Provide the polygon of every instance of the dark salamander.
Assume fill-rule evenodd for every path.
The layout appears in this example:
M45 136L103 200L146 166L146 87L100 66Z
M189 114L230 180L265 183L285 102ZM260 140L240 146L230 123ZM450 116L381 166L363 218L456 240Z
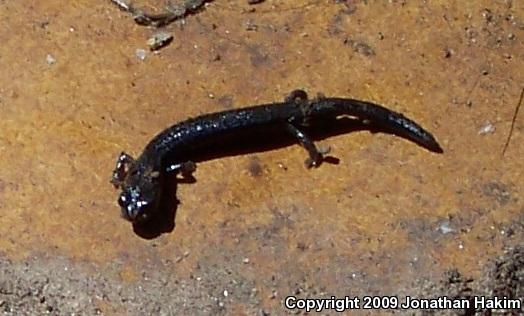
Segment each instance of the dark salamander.
M123 152L118 158L111 182L122 190L118 200L124 218L135 223L144 222L155 214L159 206L167 174L191 175L196 166L192 158L192 152L207 146L219 146L224 138L234 138L254 129L264 131L275 130L292 135L307 150L309 157L306 162L308 167L315 167L321 163L326 152L321 152L307 135L301 131L316 121L333 121L342 116L348 116L386 128L396 134L411 140L434 152L442 152L441 148L433 136L416 123L401 114L373 103L343 98L329 98L321 96L310 100L303 90L295 90L283 102L266 104L203 115L171 126L156 136L145 148L142 154L136 160Z

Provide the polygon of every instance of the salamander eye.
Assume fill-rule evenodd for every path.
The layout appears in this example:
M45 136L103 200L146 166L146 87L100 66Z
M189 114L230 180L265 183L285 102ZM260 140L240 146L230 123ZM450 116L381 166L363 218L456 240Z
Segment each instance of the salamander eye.
M126 208L127 206L127 200L128 200L125 194L124 193L126 192L121 192L123 193L119 196L118 200L118 203L121 208Z

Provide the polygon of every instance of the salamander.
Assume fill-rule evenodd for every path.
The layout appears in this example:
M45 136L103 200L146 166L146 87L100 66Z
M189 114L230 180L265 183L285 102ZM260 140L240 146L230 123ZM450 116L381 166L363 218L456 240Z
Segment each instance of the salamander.
M418 124L401 114L374 103L345 98L319 96L310 100L304 90L295 90L281 102L271 103L207 114L185 120L162 131L151 140L137 159L123 152L118 157L111 181L114 186L121 189L118 201L124 218L134 223L144 222L151 218L158 210L166 179L169 174L176 175L190 176L196 168L192 153L207 147L220 146L223 140L238 137L249 131L255 130L260 131L275 130L283 135L292 135L296 140L309 154L305 164L308 168L320 166L326 152L318 149L312 140L304 133L304 129L317 121L324 122L333 122L344 117L351 117L383 127L398 135L413 141L433 152L442 153L442 149L435 138Z

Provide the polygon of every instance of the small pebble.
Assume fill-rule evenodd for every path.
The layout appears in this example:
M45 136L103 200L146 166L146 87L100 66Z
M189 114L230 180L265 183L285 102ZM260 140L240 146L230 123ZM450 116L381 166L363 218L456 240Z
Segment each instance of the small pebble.
M47 54L46 56L46 60L47 64L51 65L56 63L56 59L50 54Z
M454 50L450 48L446 48L444 51L445 53L444 57L447 58L449 58L453 56L455 52L454 51Z
M160 49L166 46L170 43L171 43L173 39L173 35L171 33L165 32L161 32L154 34L152 37L147 40L147 44L152 52Z
M454 229L450 227L450 222L448 221L444 221L439 225L438 229L441 233L445 235L446 234L451 233L456 231Z
M146 55L146 50L142 49L136 49L135 54L137 58L143 61L144 59L145 61Z
M488 122L486 122L486 124L482 126L480 130L478 132L479 135L491 134L492 133L495 131L495 127L492 123Z

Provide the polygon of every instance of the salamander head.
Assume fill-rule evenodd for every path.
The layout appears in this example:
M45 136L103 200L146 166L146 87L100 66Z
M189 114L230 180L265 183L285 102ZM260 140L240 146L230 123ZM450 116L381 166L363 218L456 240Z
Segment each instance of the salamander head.
M161 196L162 187L161 183L161 177L159 173L155 171L137 171L139 172L134 172L127 177L121 193L118 199L118 203L121 207L122 215L124 218L134 223L147 221L158 209Z

